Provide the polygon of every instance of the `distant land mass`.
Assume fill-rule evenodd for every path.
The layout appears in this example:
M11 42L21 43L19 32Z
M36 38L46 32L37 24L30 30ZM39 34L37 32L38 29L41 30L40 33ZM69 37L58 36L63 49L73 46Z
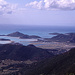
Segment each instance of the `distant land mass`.
M12 40L8 39L0 38L0 41L10 41Z
M62 33L58 33L54 32L56 33L48 33L51 35L58 35Z
M75 43L75 33L64 33L66 34L58 33L48 33L51 35L57 35L52 37L53 38L41 38L40 36L34 35L30 35L24 34L20 32L16 31L18 32L14 32L6 35L0 35L1 36L5 36L18 37L22 39L34 39L32 38L37 39L39 40L37 41L41 41L52 42L66 42Z
M47 40L45 41L49 41L60 42L66 42L75 43L75 33L67 33L63 34L59 34L51 38L45 38L44 41ZM53 34L55 34L54 32Z
M24 39L29 38L27 39L36 38L42 38L39 36L33 35L29 36L31 35L28 35L18 32L13 32L15 33L11 33L6 36L17 37L18 37L22 39Z

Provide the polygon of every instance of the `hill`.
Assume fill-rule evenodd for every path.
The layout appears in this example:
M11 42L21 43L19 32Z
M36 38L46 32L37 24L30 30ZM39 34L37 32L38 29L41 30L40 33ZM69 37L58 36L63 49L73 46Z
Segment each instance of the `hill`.
M13 60L29 60L27 59L34 60L39 60L47 58L53 56L53 54L48 52L46 49L44 49L38 48L32 45L25 46L18 44L14 45L16 44L4 44L6 45L1 45L0 48L0 60L10 59Z
M59 42L66 42L75 43L75 33L68 33L64 34L59 34L55 36L54 36L51 38L45 38L46 41L50 41ZM52 33L55 34L57 33Z
M56 56L55 56L52 58L47 59L36 64L36 63L32 65L30 66L32 67L26 68L27 67L23 68L20 72L17 73L20 73L22 75L75 75L75 48L71 49L70 51L60 55Z
M30 35L32 36L28 35L18 32L13 32L15 33L11 33L6 36L16 37L23 38L21 39L28 38L28 39L31 38L41 38L41 37L34 35Z

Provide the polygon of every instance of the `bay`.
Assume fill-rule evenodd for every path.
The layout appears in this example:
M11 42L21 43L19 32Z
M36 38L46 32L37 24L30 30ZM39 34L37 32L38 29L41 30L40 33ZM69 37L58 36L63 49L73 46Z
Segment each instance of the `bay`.
M27 26L23 25L1 25L0 30L0 35L5 35L18 31L24 34L31 35L35 35L39 36L43 38L51 38L52 37L56 35L51 35L48 33L75 33L75 27L71 26L29 26L25 25ZM0 36L0 38L9 39L12 41L14 41L20 43L24 45L28 45L30 42L31 41L37 41L37 39L20 39L16 37ZM3 44L3 41L0 41L0 44L2 42ZM6 43L6 42L5 41L5 43Z

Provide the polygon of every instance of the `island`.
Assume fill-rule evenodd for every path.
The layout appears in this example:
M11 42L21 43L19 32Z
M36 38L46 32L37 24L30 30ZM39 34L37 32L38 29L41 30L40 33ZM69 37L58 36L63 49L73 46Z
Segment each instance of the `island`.
M62 33L60 33L54 32L56 33L48 33L51 35L58 35Z
M10 41L12 40L8 39L0 38L0 41Z
M24 34L20 32L16 31L18 32L11 33L5 36L17 37L19 37L21 39L29 39L38 38L42 38L40 36L34 35L30 35Z

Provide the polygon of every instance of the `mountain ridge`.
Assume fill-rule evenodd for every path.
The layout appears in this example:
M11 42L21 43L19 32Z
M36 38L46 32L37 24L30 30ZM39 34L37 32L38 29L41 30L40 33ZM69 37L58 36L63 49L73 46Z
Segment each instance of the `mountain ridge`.
M54 56L53 53L48 52L46 49L44 49L38 48L32 45L24 46L20 44L15 44L17 45L13 44L3 44L5 45L1 45L0 48L0 60L10 59L13 60L29 60L27 59L34 60L39 60L50 57Z

